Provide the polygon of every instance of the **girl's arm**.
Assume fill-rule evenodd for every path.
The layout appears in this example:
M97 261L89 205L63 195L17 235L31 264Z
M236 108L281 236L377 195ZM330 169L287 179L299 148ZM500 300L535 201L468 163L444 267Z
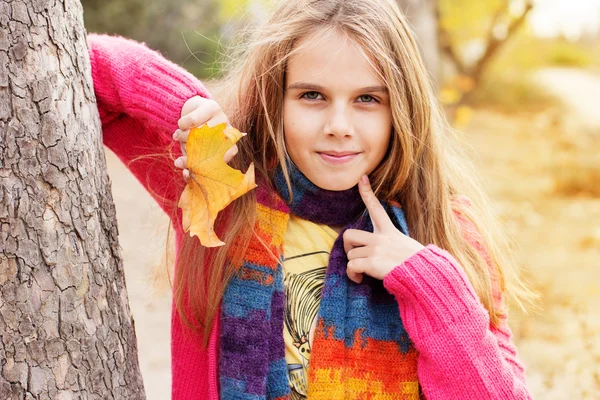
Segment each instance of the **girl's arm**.
M174 142L172 136L177 127L183 105L187 99L195 96L210 97L202 83L182 68L167 60L144 45L124 38L90 34L88 38L89 51L92 70L92 76L102 127L104 144L118 156L152 195L166 212L172 214L175 203L184 185L181 173L172 168L172 161L167 156L167 150ZM181 154L179 146L174 146L173 151L175 158Z
M181 228L180 214L177 210L177 201L185 186L185 181L182 177L180 171L175 169L172 158L167 155L167 149L173 141L162 135L152 123L126 115L120 116L102 123L103 139L104 144L116 154L130 171L151 195L164 211L172 218L174 227ZM178 145L172 148L174 154L179 155L181 151Z
M488 313L479 300L465 273L454 258L447 252L433 245L429 245L392 270L384 279L385 288L396 297L404 325L419 353L418 370L419 380L427 400L442 399L532 399L526 385L523 367L517 359L515 347L511 342L512 334L504 318L498 328L491 325ZM504 306L497 286L494 290L494 299L498 307ZM473 235L472 226L458 215L468 235ZM484 251L484 258L489 258Z
M90 34L88 41L94 88L102 121L111 120L120 115L125 114L137 119L148 121L170 139L176 128L182 107L186 100L197 95L207 98L211 96L200 81L184 69L166 59L143 44L120 37Z

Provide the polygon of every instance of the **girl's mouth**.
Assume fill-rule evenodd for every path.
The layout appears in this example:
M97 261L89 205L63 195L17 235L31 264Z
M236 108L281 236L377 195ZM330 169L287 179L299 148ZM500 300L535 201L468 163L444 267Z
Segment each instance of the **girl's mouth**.
M346 163L354 159L359 153L351 152L318 152L318 153L324 161L328 163L337 165Z

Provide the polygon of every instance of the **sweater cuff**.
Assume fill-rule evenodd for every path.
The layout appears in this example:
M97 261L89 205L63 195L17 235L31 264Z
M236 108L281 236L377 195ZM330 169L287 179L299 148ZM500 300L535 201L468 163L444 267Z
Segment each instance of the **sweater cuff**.
M474 310L483 307L465 273L451 254L433 245L428 245L391 271L383 280L384 287L395 296L400 305L414 310L418 309L423 312L429 321L430 328L434 330L438 327L442 329L449 323L455 323Z

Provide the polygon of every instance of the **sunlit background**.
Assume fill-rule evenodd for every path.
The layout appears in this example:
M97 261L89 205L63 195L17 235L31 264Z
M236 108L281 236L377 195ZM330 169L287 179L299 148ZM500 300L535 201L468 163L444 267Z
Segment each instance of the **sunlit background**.
M442 0L398 0L409 15L425 54L442 103L485 182L493 207L502 219L508 232L514 237L516 257L533 287L541 294L540 310L533 310L527 315L513 309L510 320L521 360L526 364L529 386L537 399L600 399L600 191L600 0ZM207 82L221 80L230 41L239 29L263 21L268 6L266 1L166 0L83 0L87 31L122 35L144 42ZM107 154L120 226L120 240L124 254L128 288L138 336L141 366L149 400L170 398L169 334L170 296L161 260L168 220L112 154ZM428 33L418 29L419 18L433 18L437 30ZM440 10L436 20L434 9Z
M529 21L536 36L552 38L563 35L569 39L575 41L587 36L589 39L597 38L600 30L600 2L596 0L547 0L537 2L536 7L532 12Z

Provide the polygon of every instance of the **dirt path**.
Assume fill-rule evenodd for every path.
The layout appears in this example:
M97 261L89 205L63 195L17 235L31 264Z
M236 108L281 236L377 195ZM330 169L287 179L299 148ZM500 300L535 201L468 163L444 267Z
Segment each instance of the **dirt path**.
M539 71L535 76L535 80L548 90L552 94L561 99L575 118L582 126L600 130L600 75L590 72L578 69L560 68L550 68Z
M516 234L521 246L521 262L528 268L542 295L543 313L516 321L519 348L529 367L529 380L539 399L600 399L600 243L600 200L592 189L586 195L582 177L591 176L587 183L589 189L600 184L600 114L598 105L600 96L600 75L574 69L545 69L536 74L535 79L566 106L564 112L557 115L555 111L539 115L531 121L522 121L516 129L503 129L516 140L504 140L512 149L513 157L518 154L519 163L504 170L525 168L519 179L523 184L544 181L548 186L531 186L519 193L527 206L524 215L530 220L516 224ZM564 184L580 185L583 190L580 196L565 195ZM504 197L504 201L520 197L509 195ZM478 148L484 153L489 144Z
M492 196L493 202L517 243L517 260L527 271L527 276L541 295L541 311L525 316L513 311L510 319L520 356L527 366L528 383L536 399L553 400L600 400L600 248L600 198L584 195L576 197L568 196L557 190L557 179L570 169L574 180L582 168L578 161L600 154L600 144L592 138L581 135L579 139L565 132L561 115L550 112L537 115L507 116L479 110L467 132L467 143L473 146L477 164Z

